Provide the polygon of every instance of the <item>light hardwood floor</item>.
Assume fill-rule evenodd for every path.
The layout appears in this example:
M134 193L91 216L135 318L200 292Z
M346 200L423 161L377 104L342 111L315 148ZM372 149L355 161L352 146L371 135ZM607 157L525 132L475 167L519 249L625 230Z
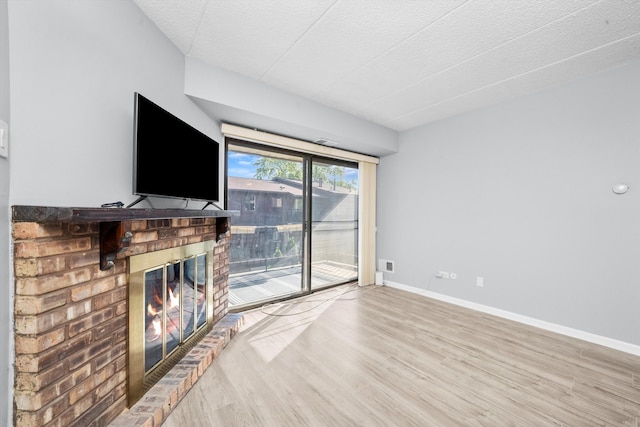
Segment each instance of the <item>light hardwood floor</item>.
M164 427L259 426L459 426L640 426L640 357L631 355L387 287L341 287L307 297L304 303L268 307L263 310L291 316L273 317L256 310L247 313L244 327L165 422Z

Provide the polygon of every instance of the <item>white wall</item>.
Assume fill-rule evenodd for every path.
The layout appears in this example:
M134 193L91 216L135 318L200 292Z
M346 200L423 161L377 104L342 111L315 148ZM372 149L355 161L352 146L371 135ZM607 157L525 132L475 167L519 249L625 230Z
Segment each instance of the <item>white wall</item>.
M432 124L400 134L400 153L383 158L379 167L378 208L378 257L396 261L395 273L385 275L387 280L431 291L637 345L640 341L638 306L640 299L640 98L640 61L532 96ZM614 195L610 187L619 182L630 184L631 190L623 196ZM431 278L438 270L458 273L456 281ZM476 287L476 276L484 277L485 287Z
M9 5L10 32L12 144L11 203L62 206L98 206L103 203L121 200L125 203L132 201L132 170L133 92L138 91L207 134L220 141L220 135L212 122L184 93L184 56L131 1L79 0L38 0L24 1L10 0ZM166 171L176 170L168 153Z
M10 345L10 334L12 298L3 298L0 304L0 326L0 342L0 425L4 424L9 425L10 409L8 396L12 387L10 368L10 356L12 352ZM10 269L10 251L9 194L9 159L0 157L0 289L6 290L13 290ZM10 124L9 56L8 11L6 2L0 0L0 120ZM14 293L10 291L10 296Z

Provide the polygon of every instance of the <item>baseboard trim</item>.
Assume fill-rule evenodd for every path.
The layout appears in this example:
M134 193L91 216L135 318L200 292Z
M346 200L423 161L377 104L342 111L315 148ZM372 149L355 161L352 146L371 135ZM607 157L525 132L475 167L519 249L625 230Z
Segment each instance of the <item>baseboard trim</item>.
M496 316L567 336L600 345L617 350L638 356L640 356L640 346L606 337L571 328L507 311L461 299L399 283L385 280L384 285L427 297Z

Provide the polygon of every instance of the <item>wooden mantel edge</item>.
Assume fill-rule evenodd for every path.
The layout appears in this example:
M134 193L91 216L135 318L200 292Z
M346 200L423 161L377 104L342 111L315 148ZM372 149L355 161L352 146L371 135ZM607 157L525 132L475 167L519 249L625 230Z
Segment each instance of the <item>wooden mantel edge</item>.
M37 222L41 223L54 222L75 222L84 223L97 222L154 219L189 218L195 218L228 217L239 216L239 211L221 210L164 209L138 208L101 208L79 207L61 207L14 205L12 209L12 221L17 222Z

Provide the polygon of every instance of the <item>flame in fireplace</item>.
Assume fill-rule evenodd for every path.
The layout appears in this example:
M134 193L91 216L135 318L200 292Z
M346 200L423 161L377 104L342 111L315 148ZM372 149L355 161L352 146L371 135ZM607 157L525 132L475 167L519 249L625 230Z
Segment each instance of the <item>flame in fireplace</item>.
M146 341L151 342L157 340L160 336L161 338L162 330L161 319L157 315L153 320L151 325L153 329L154 335L154 336Z
M163 333L162 326L163 309L166 309L168 314L167 325L167 331L179 327L179 325L173 318L176 316L171 314L174 310L179 309L180 303L179 285L173 288L167 287L167 296L165 305L162 303L162 299L158 297L157 289L154 293L154 297L152 301L147 304L147 317L148 321L147 325L147 342L155 341L159 338L161 338Z
M175 293L172 289L168 289L169 299L167 308L170 309L177 307L179 307L179 293L177 288L176 286Z
M160 310L156 310L151 303L149 303L147 309L147 315L151 317L155 316L160 313Z

